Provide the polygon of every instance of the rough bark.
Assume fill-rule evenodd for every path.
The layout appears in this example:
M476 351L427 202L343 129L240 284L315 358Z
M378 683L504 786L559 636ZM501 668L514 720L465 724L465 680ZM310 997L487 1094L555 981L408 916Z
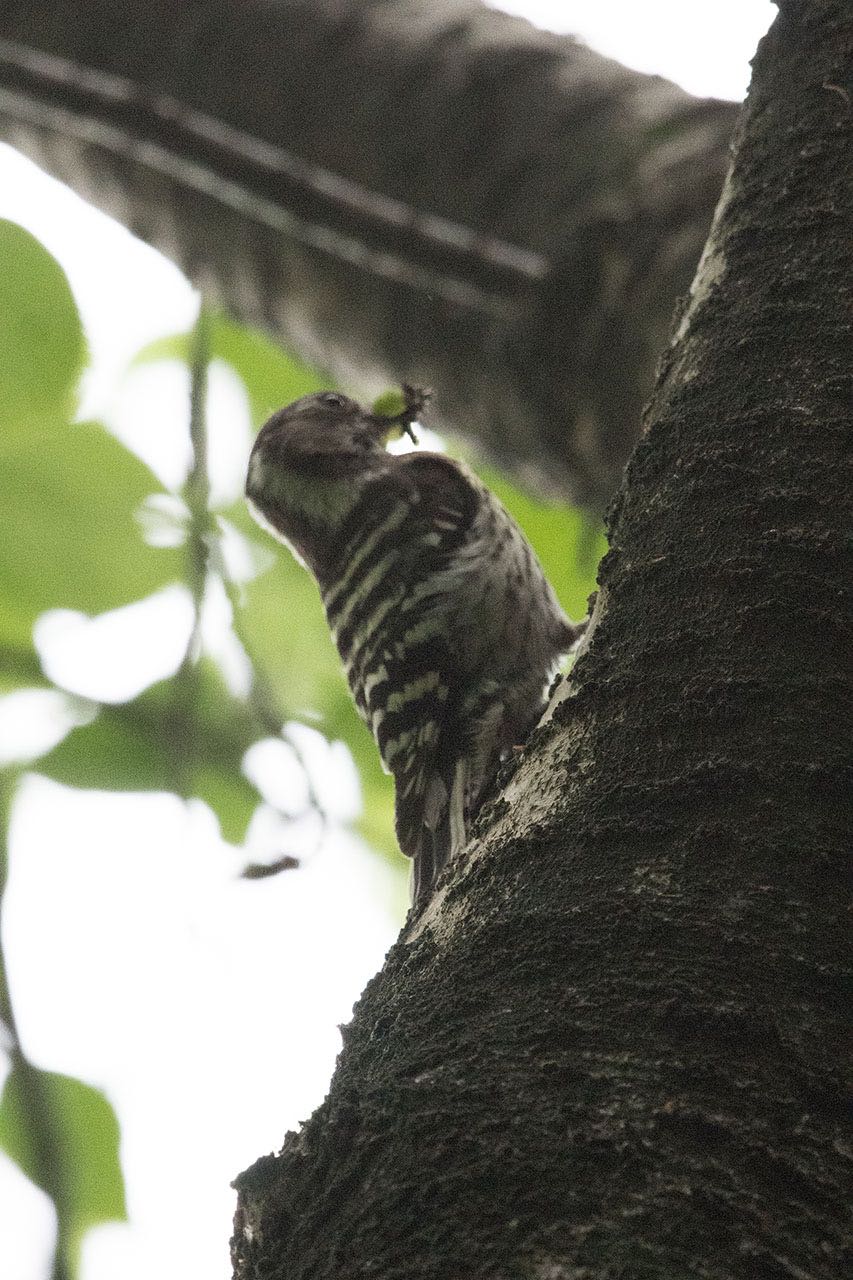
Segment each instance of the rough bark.
M7 0L0 8L0 134L177 261L242 319L264 324L288 344L361 390L396 377L433 385L444 422L532 484L600 509L613 492L633 441L675 298L689 284L721 184L735 109L730 103L697 100L660 78L646 76L470 0L33 0Z
M847 1145L841 1127L843 770L850 645L843 576L844 430L849 427L851 323L843 301L850 277L851 10L845 0L787 0L759 51L734 165L702 264L659 373L655 396L613 515L594 626L566 696L535 736L507 787L482 816L476 839L422 918L410 922L356 1009L327 1101L277 1157L266 1157L241 1176L233 1255L237 1279L564 1280L699 1276L716 1280L837 1280L845 1274Z

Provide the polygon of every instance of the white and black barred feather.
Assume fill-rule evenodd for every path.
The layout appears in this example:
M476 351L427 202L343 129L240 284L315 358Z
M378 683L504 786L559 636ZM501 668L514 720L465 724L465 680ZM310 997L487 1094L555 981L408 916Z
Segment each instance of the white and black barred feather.
M570 647L578 632L561 610L528 543L497 498L463 465L435 453L388 454L384 448L390 425L333 392L299 400L269 421L260 434L250 464L246 495L265 524L291 544L316 576L328 619L357 707L377 742L385 768L394 776L397 836L402 850L414 859L414 900L423 902L442 868L464 843L466 828L506 749L523 741L542 711L545 689L560 655Z

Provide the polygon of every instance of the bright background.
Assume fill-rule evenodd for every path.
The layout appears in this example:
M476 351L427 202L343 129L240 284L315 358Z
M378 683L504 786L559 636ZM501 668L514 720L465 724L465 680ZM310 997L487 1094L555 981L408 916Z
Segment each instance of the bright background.
M84 1243L83 1280L223 1280L230 1275L227 1247L234 1198L229 1179L308 1116L324 1096L351 1006L394 938L405 910L405 879L342 828L359 804L358 780L346 756L306 730L301 746L334 819L322 847L300 870L255 883L237 878L247 856L220 840L215 819L205 807L165 795L90 795L33 776L25 781L14 812L3 938L22 1044L33 1062L102 1087L119 1115L130 1222L95 1228ZM0 216L27 226L63 264L81 311L93 356L81 412L99 416L170 484L179 483L186 465L185 435L174 427L186 418L187 375L176 365L126 371L127 362L148 340L191 325L198 299L178 269L12 152L0 146ZM737 99L746 91L749 58L775 11L766 0L580 2L508 1L500 5L553 29L576 32L602 51L644 71L663 73L693 92ZM94 696L122 698L177 669L189 621L187 600L175 592L94 623L60 616L44 619L36 636L43 665L64 686ZM6 1280L43 1280L54 1231L51 1203L0 1155L0 1275ZM245 396L235 376L215 366L208 405L222 444L211 465L214 485L237 496L251 437ZM35 754L56 731L55 708L18 696L0 700L0 760ZM285 757L260 753L257 765L273 785L300 786ZM224 654L239 685L239 653ZM269 831L252 834L259 851L269 846Z

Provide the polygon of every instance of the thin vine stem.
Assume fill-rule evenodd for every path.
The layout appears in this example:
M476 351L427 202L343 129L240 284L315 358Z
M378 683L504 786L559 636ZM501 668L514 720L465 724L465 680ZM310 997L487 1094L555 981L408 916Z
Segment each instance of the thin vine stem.
M202 298L196 322L190 334L188 363L190 371L190 412L189 429L192 459L183 492L189 515L187 534L187 581L193 604L193 625L179 676L189 688L191 702L193 694L193 674L202 644L202 615L209 574L216 572L221 579L232 614L232 628L248 659L252 674L247 702L259 728L274 738L282 739L285 720L298 718L295 713L285 712L271 682L254 652L241 621L239 587L229 575L222 556L213 557L212 548L219 534L210 507L210 482L208 461L207 392L215 314ZM287 739L302 768L308 793L307 812L313 812L321 822L316 844L318 848L328 830L328 817L317 793L304 752L293 739ZM191 732L191 706L185 706L183 733Z

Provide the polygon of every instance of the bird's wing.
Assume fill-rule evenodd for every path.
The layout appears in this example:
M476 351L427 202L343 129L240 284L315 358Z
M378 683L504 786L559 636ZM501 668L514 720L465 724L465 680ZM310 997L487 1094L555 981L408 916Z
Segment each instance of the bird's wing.
M466 474L441 454L401 454L393 476L394 492L409 504L409 513L399 536L398 559L393 568L395 591L400 597L384 625L381 645L361 686L363 712L375 736L386 767L395 777L396 828L401 849L415 860L414 878L416 899L427 895L434 878L450 854L450 807L460 752L465 746L453 729L459 701L458 688L463 665L459 659L459 647L465 640L453 623L456 613L453 595L453 563L472 525L478 496ZM387 509L390 493L386 482L384 500Z

